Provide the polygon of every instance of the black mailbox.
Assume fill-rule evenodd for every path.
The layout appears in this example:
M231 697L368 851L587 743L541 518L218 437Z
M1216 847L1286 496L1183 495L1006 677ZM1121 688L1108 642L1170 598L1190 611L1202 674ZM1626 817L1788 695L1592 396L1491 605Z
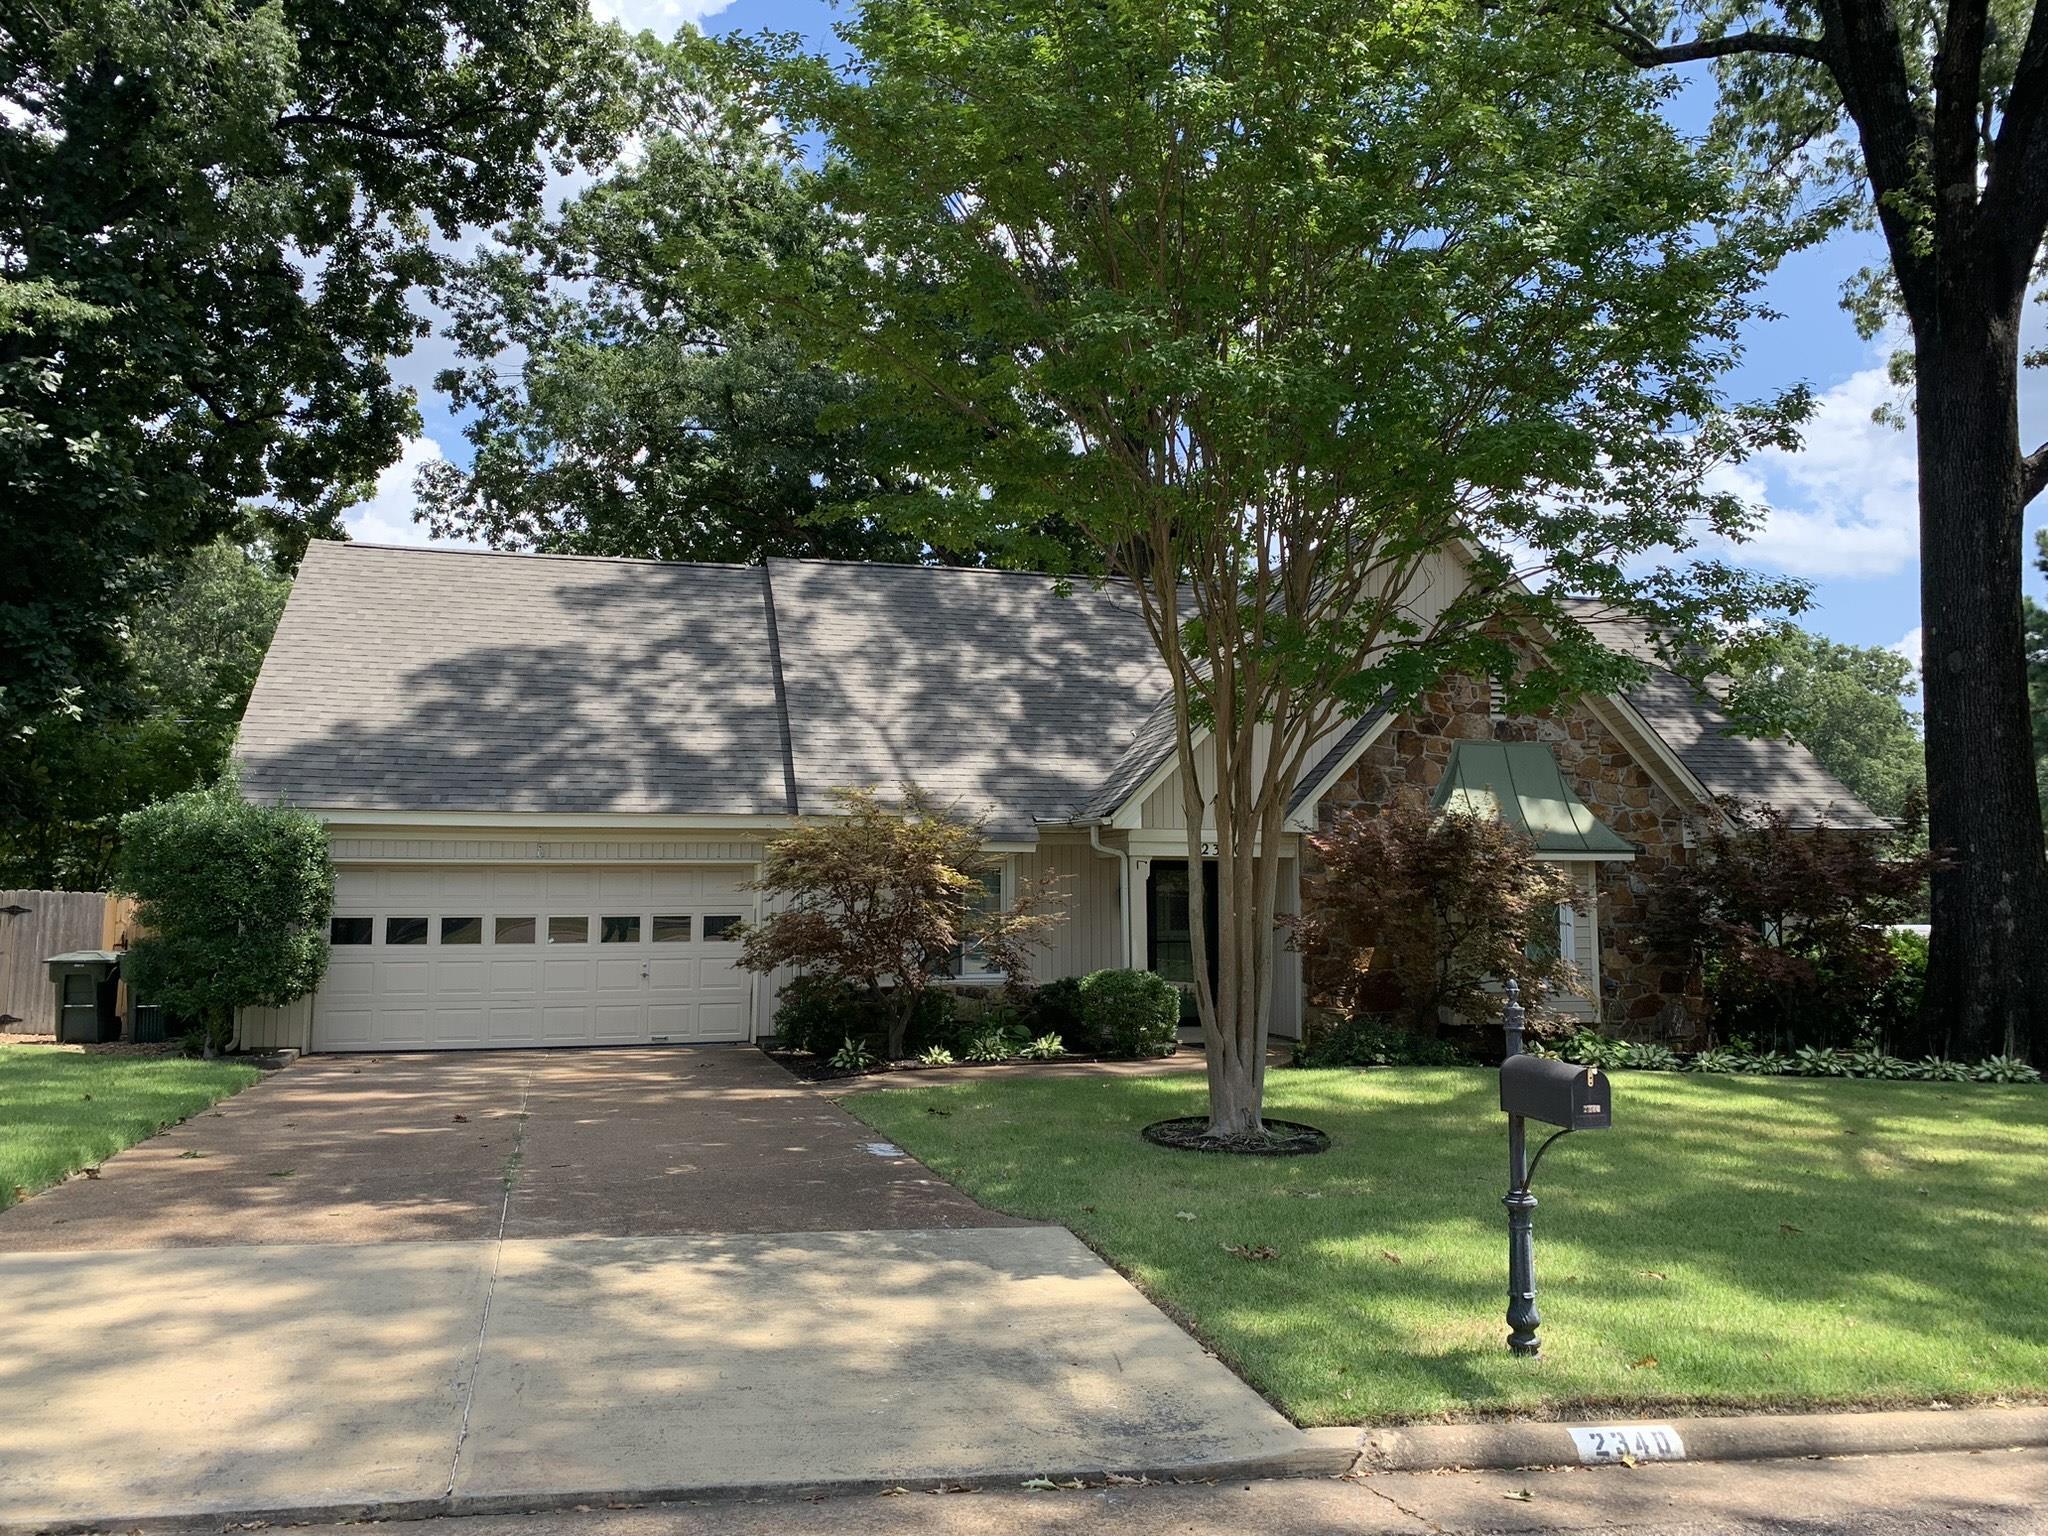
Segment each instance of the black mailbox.
M1504 1112L1575 1130L1611 1128L1611 1081L1599 1068L1525 1054L1516 1054L1503 1062L1500 1073L1500 1105Z

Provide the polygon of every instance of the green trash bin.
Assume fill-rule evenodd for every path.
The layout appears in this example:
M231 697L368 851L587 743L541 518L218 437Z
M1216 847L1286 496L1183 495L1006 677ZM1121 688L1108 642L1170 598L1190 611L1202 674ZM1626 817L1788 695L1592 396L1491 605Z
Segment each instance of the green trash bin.
M76 951L48 958L46 964L56 989L57 1037L60 1043L93 1044L119 1040L120 1024L116 1003L119 956L118 951Z

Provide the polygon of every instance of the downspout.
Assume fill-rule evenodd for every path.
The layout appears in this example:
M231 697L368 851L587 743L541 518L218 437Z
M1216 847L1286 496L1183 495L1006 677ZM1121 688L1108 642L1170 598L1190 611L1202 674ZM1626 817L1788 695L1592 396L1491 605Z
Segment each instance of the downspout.
M1091 847L1098 856L1119 859L1121 867L1117 905L1121 943L1125 969L1134 970L1139 968L1134 958L1130 916L1132 910L1131 871L1129 849L1107 849L1100 841L1101 822L1090 822L1089 832Z

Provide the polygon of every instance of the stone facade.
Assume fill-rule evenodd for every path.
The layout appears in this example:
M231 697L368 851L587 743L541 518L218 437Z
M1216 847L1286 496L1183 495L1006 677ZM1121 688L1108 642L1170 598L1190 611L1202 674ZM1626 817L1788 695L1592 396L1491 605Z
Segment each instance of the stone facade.
M1644 934L1649 884L1660 869L1686 857L1686 811L1668 795L1625 745L1580 701L1546 714L1495 720L1490 713L1490 691L1486 682L1456 677L1429 693L1382 734L1318 804L1318 824L1326 830L1340 812L1429 805L1459 740L1535 741L1550 747L1567 782L1599 819L1639 849L1634 862L1608 861L1595 865L1600 980L1599 1017L1605 1026L1635 1038L1681 1042L1697 1032L1700 1009L1697 984L1650 952ZM1305 873L1314 874L1313 852L1306 854Z

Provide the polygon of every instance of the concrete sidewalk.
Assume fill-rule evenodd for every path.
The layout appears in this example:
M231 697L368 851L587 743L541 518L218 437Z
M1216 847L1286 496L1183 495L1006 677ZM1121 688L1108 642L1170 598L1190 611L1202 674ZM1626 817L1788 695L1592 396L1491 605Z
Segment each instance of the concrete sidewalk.
M0 1348L0 1528L130 1526L155 1516L488 1509L573 1493L598 1502L749 1487L955 1479L1032 1467L1054 1474L1282 1464L1312 1443L1062 1228L441 1243L245 1246L0 1256L0 1289L41 1304L13 1312Z

